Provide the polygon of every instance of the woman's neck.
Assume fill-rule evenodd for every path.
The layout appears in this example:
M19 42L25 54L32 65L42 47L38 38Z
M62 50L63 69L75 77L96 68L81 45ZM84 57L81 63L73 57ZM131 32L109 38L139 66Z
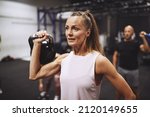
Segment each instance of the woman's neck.
M92 51L86 48L76 47L74 47L73 50L74 54L77 55L84 56L91 52Z

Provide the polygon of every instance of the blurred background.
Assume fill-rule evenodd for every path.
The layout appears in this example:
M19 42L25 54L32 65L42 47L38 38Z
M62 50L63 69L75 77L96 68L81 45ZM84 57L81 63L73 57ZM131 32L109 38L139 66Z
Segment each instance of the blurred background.
M38 92L37 85L37 81L28 81L28 71L30 56L30 49L28 41L29 36L39 30L47 30L54 38L54 43L56 47L57 52L62 53L66 50L66 39L64 35L64 27L66 19L72 11L77 10L89 10L93 13L95 18L98 25L100 36L100 41L106 53L106 55L111 61L112 55L114 50L115 42L120 39L124 26L130 24L135 28L135 32L137 36L139 36L139 32L143 30L149 33L150 31L150 0L60 0L0 0L0 61L0 88L2 89L2 93L0 93L0 99L37 99ZM145 54L141 53L139 56L140 71L141 77L140 76L141 86L140 99L150 99L150 95L149 91L150 87L150 53ZM102 89L102 94L100 99L114 99L113 87L106 81L104 81ZM52 99L55 92L52 85L50 88L51 98Z

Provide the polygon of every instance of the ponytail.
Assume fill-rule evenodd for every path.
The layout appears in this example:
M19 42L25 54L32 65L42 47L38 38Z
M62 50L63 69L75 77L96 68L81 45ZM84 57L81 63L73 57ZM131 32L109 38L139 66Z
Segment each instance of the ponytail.
M82 16L84 20L84 24L88 31L89 28L90 30L90 35L87 40L86 42L87 48L89 51L96 50L94 51L98 51L104 55L104 52L102 47L99 41L99 33L97 25L93 15L91 14L89 10L85 11L80 11L72 12L74 13L70 16Z

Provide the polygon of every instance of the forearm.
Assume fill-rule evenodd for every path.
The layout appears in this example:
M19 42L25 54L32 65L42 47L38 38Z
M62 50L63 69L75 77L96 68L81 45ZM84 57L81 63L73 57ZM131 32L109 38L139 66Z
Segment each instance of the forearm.
M117 67L118 58L116 57L118 57L116 52L114 52L112 62L115 68Z
M132 100L136 99L136 97L129 85L127 83L122 76L118 73L118 77L119 77L121 78L117 78L116 83L120 85L116 85L115 84L116 88L121 95L123 95L124 99L128 100Z
M33 47L33 49L30 62L29 73L29 79L33 80L33 78L34 80L36 76L41 67L41 65L39 59L40 55L41 45L40 43L35 43Z
M140 45L140 50L144 52L148 52L149 50L149 46L145 36L147 33L145 31L141 31L139 36L140 36L143 41L143 44Z
M121 75L114 70L113 69L113 74L112 75L106 76L115 88L119 94L123 96L125 98L123 99L130 100L137 98L135 96L135 95L130 87Z
M143 39L143 44L146 51L148 51L149 47L148 43L145 37L141 38Z
M116 57L113 57L113 61L112 62L115 68L117 67L117 61Z

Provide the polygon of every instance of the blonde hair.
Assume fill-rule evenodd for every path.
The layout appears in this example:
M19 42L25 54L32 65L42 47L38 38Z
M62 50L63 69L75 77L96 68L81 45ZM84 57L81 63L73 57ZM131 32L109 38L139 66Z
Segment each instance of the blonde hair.
M100 53L104 54L103 48L102 47L99 41L99 33L97 25L93 15L91 14L89 10L85 11L77 11L73 12L71 16L82 16L83 18L83 22L85 26L87 29L87 30L90 29L90 34L86 42L87 47L89 51L95 50L100 52Z

